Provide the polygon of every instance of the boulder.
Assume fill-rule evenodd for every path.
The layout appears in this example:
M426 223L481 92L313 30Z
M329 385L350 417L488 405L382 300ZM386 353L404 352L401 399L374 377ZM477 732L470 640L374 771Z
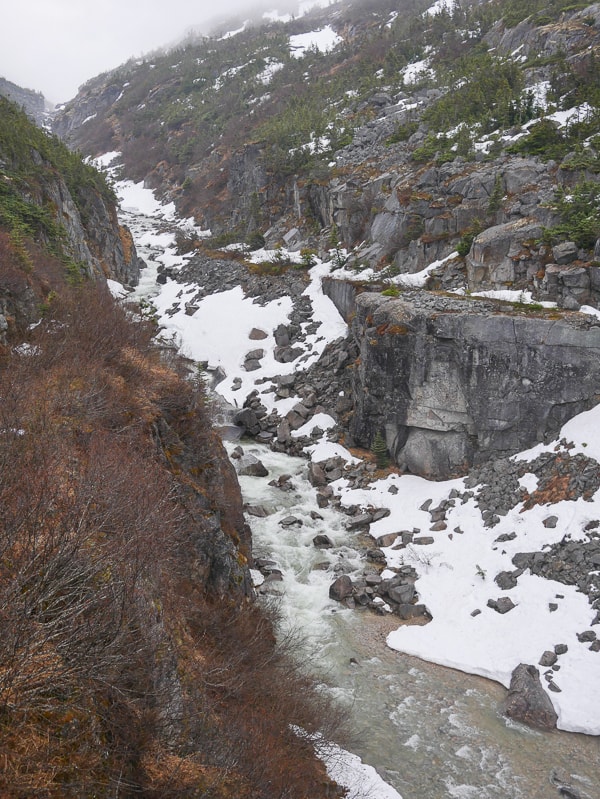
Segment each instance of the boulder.
M577 259L578 255L578 246L573 242L566 241L568 242L563 242L554 246L552 251L554 262L559 265L567 264Z
M348 575L340 575L329 588L329 597L337 601L342 601L349 597L351 597L353 592L353 585L352 581Z
M502 713L512 719L537 728L545 730L555 729L558 717L550 699L542 687L538 670L534 665L521 664L515 668L512 674L509 691L502 705Z
M513 572L503 571L498 574L495 578L495 581L499 588L503 590L508 590L514 588L517 584L517 578Z
M317 463L310 462L308 468L308 479L312 486L317 487L325 487L327 484L327 478L324 469Z
M432 617L424 604L410 604L406 603L399 606L396 612L403 620L411 620L421 618L425 618L429 619Z
M303 524L302 520L297 517L291 515L286 517L279 522L280 526L287 528L295 526L299 527L304 525Z
M244 508L247 514L257 518L265 518L269 515L269 511L263 506L259 505L249 505Z
M397 533L390 533L379 536L376 540L377 546L380 547L390 547L394 545L399 534Z
M236 464L236 469L239 476L247 476L264 477L268 475L269 473L263 463L256 457L250 454L246 454L239 458Z
M250 332L248 336L250 340L263 340L267 338L268 334L264 331L258 328L253 328Z
M373 520L372 514L367 512L358 515L352 518L351 521L346 524L346 529L349 531L353 531L362 528L367 527Z
M334 547L332 540L327 535L323 534L317 534L313 539L313 544L316 548L323 549L328 549Z
M413 583L408 583L410 584L401 585L390 588L387 593L390 600L400 605L408 604L412 603L416 593Z
M233 420L234 424L244 428L246 432L252 435L257 435L260 431L260 424L258 418L253 410L249 408L243 408L235 413Z
M515 605L512 600L508 597L500 597L498 600L488 599L487 606L493 609L497 612L502 615L508 612L513 609Z
M548 650L544 652L539 661L539 665L546 668L552 667L556 663L557 659L557 654L552 651Z

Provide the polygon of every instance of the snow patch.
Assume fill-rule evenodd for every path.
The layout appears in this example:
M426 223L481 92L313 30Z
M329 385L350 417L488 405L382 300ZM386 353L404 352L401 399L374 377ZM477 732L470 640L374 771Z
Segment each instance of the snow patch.
M342 40L330 25L319 30L290 36L290 47L291 55L296 58L302 58L310 48L315 49L319 52L326 53L334 49Z

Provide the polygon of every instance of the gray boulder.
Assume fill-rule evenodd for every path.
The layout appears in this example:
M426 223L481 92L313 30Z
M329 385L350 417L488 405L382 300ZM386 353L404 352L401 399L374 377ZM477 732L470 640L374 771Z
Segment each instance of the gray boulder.
M329 588L329 597L337 601L342 601L347 598L352 596L353 590L353 586L351 578L347 575L340 575Z
M521 664L513 670L509 691L502 705L502 713L510 718L536 728L547 730L555 729L558 717L550 699L543 689L540 681L538 669L534 665Z
M237 461L236 468L238 475L247 476L264 477L268 475L268 471L262 462L253 455L249 454L244 455Z

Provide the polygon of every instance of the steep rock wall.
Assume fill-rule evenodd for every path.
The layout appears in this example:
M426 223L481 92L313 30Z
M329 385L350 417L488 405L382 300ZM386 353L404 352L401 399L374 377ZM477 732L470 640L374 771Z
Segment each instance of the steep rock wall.
M354 412L350 431L359 445L370 447L378 430L384 433L389 451L397 464L413 473L440 480L464 472L470 465L515 452L552 437L566 420L597 403L600 398L600 373L596 367L600 353L600 327L596 319L577 314L527 316L505 304L456 299L413 292L397 299L366 292L357 297L352 333L361 351L354 374Z

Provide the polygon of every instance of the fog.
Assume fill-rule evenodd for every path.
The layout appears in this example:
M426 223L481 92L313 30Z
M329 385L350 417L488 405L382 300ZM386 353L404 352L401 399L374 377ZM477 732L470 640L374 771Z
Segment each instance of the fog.
M75 96L80 85L95 75L116 67L129 59L175 43L196 27L207 32L217 19L236 12L251 14L259 6L263 8L287 8L289 1L274 0L268 4L255 0L221 0L217 3L204 0L114 0L21 0L4 5L0 30L0 76L21 86L42 92L51 103L65 102Z

